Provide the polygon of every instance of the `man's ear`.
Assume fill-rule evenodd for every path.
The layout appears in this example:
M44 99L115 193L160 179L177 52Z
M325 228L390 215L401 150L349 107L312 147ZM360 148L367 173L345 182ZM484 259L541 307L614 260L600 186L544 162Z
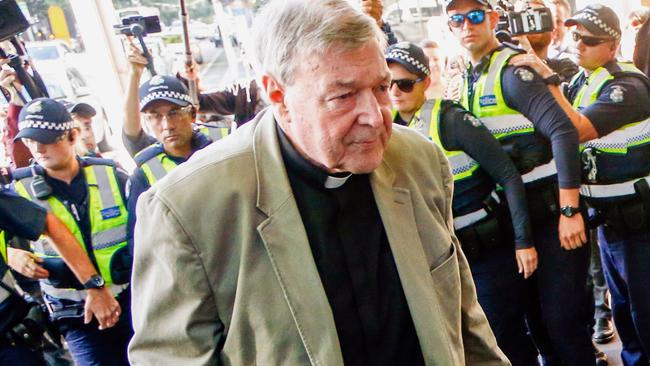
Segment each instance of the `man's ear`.
M499 13L495 10L491 10L486 14L489 18L491 30L494 31L495 31L498 24L499 18Z
M79 137L80 133L80 129L78 128L72 128L69 133L68 138L68 139L71 143L75 143Z
M271 75L266 74L262 76L262 83L264 91L266 97L269 102L279 114L280 119L285 121L289 121L288 110L286 106L285 99L286 95L284 87Z
M427 75L423 81L424 85L424 90L426 91L429 87L431 83L431 77Z

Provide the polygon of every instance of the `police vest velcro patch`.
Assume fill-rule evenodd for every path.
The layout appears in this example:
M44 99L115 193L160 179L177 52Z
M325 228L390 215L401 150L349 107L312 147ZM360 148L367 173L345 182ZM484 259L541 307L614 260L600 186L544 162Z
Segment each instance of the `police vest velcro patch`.
M491 94L492 95L485 95L480 97L479 102L480 106L482 107L493 106L497 105L497 100L495 95Z
M115 207L111 207L103 209L100 212L103 220L111 219L112 218L119 217L121 214L119 206L113 206Z

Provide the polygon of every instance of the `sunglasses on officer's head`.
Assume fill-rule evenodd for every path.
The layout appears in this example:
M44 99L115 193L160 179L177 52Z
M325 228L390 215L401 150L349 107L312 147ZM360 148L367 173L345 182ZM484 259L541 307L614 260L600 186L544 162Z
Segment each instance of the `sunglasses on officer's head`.
M572 32L572 36L573 40L577 43L577 42L582 41L583 44L589 47L593 47L599 45L608 41L613 40L610 38L604 38L591 36L583 35L577 32Z
M394 84L396 84L399 90L405 93L409 93L412 92L415 84L424 80L424 78L419 78L414 80L408 79L402 79L392 80L390 84L390 88L392 88Z
M470 23L475 25L480 24L484 22L486 17L486 11L482 9L477 9L469 12L465 14L456 14L449 16L448 21L449 26L455 28L459 28L463 26L465 19L467 19Z

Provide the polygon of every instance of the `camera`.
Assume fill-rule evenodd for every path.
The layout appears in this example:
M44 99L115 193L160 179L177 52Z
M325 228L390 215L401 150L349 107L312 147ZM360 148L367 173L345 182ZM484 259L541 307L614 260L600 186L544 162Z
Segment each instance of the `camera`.
M527 6L523 11L515 11L511 5L505 4L502 0L499 12L499 21L497 27L497 32L507 32L510 36L514 36L541 33L553 31L554 27L553 16L549 8L534 8Z
M4 41L28 29L30 25L15 0L0 0L0 42Z
M115 30L116 34L120 34L128 36L145 36L148 34L161 32L160 17L153 15L155 16L136 16L126 17L121 19L121 24L112 26Z

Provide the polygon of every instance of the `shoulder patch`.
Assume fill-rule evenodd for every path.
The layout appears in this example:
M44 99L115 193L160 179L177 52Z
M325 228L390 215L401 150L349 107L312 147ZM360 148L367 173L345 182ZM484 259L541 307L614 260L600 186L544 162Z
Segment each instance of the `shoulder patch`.
M612 90L610 94L610 98L612 102L617 103L622 103L625 99L624 95L626 90L625 88L619 85L612 86Z
M466 113L464 116L464 120L468 121L470 123L475 127L479 127L483 125L481 121L471 113Z
M527 68L521 67L515 70L515 74L519 77L519 79L525 82L531 82L534 78L534 73Z

